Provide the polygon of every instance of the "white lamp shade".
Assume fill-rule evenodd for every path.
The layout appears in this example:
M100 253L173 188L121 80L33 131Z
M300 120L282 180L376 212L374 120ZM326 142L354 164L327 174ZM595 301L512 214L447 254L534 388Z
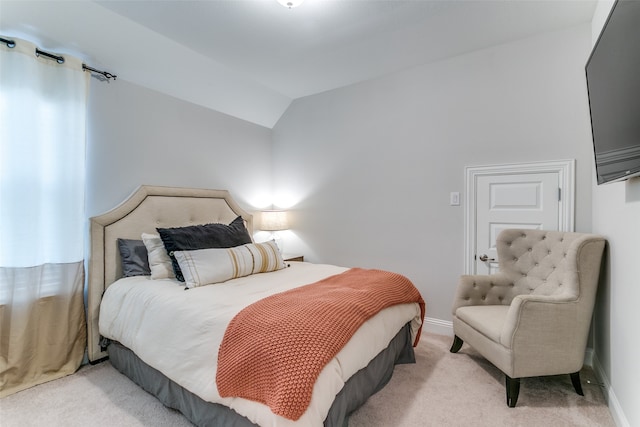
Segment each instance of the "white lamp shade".
M287 212L282 210L269 210L261 212L261 225L260 229L266 231L275 231L286 230L289 228L287 216Z

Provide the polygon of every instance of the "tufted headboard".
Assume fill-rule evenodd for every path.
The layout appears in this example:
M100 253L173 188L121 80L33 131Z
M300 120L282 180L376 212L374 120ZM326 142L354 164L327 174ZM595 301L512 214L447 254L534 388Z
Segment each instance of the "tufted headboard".
M143 185L133 192L128 198L115 208L101 215L90 218L90 237L91 241L88 268L87 322L88 332L87 340L89 360L93 362L105 357L106 353L100 351L98 324L100 304L103 293L108 286L122 276L121 261L117 246L117 238L140 239L142 233L157 233L156 227L176 227L209 223L229 223L239 216L243 218L251 236L253 232L253 216L241 208L226 190L217 190L148 186Z

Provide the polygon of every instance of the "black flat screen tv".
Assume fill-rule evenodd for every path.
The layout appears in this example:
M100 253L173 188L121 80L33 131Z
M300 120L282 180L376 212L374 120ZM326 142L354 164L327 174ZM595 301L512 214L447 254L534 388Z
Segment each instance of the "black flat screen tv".
M617 0L610 13L585 67L586 73L597 178L598 184L619 181L640 175L640 0Z

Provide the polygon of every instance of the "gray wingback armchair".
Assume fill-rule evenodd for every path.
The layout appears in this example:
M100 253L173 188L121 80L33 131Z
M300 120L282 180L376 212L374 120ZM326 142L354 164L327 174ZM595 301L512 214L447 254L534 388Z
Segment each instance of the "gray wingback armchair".
M604 237L588 234L536 230L508 229L498 235L496 245L500 272L490 275L466 275L461 277L453 305L453 318L454 340L450 351L456 354L465 341L505 374L507 405L512 408L516 405L520 386L520 378L537 376L569 374L576 392L583 395L578 371L582 368L599 276L601 259L605 243Z

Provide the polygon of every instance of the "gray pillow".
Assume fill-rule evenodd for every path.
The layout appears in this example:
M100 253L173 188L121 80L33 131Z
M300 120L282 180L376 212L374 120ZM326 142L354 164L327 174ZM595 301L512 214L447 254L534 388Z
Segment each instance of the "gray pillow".
M151 272L148 260L148 252L142 240L126 239L117 238L117 242L119 251L121 256L123 276L128 277L146 275L151 275Z

